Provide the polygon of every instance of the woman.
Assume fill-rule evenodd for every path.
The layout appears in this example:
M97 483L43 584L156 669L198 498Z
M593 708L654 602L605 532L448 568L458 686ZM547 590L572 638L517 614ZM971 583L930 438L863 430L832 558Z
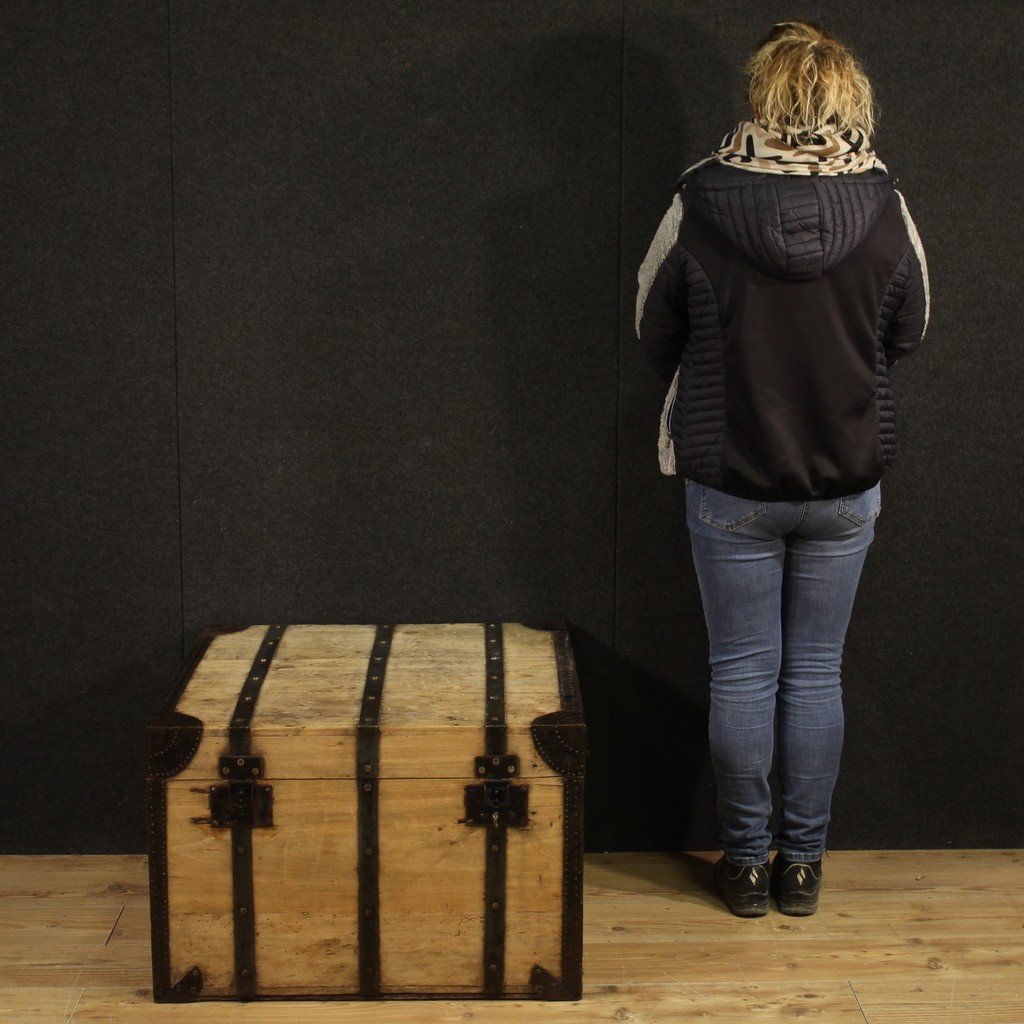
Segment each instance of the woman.
M709 637L711 676L710 747L717 780L722 857L715 865L715 883L733 914L758 917L768 911L769 890L784 913L809 915L817 909L831 799L838 772L844 728L840 673L843 645L862 568L881 506L880 479L894 465L896 438L889 369L921 343L929 316L928 276L922 244L904 200L869 144L874 126L872 86L849 50L816 23L797 21L775 23L746 66L753 117L739 122L716 151L685 171L638 274L636 328L643 350L669 386L662 415L659 456L662 472L685 477L686 517ZM769 774L775 754L782 789L777 831L771 835ZM778 853L768 869L773 838Z

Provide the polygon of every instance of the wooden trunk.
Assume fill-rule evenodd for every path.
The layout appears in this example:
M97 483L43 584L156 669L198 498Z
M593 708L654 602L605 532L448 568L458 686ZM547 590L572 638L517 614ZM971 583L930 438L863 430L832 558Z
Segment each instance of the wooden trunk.
M154 997L157 1001L271 998L502 998L579 999L582 986L582 832L586 733L578 679L565 625L487 624L213 626L202 631L164 706L148 724L149 853Z

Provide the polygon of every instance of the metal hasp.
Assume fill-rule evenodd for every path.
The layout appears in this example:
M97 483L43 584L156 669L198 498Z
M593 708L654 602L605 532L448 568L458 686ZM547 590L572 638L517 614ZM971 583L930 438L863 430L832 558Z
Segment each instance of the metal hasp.
M470 826L493 826L522 827L528 825L528 785L514 785L506 780L498 782L487 782L465 786L465 801L466 817L463 822Z
M477 776L483 776L485 781L465 786L465 818L461 821L470 826L493 826L522 827L528 825L528 785L515 785L510 778L519 774L519 759L517 755L482 755L475 759L475 769Z
M265 828L273 826L272 812L273 786L260 784L257 779L263 776L263 759L259 757L226 755L220 757L220 775L230 781L210 787L210 803L211 825L217 828L240 826L251 828Z

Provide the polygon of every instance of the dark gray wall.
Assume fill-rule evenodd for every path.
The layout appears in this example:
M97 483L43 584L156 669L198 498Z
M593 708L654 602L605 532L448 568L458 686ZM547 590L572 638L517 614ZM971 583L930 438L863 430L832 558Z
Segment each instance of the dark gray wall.
M167 11L154 4L4 4L0 5L0 131L4 151L0 246L3 286L0 355L2 450L3 615L0 624L0 849L6 852L137 850L144 840L140 737L182 646L170 143L168 118Z
M142 729L198 627L217 621L417 621L566 617L572 625L590 725L587 849L712 847L714 780L707 752L707 641L686 535L681 480L659 476L655 448L663 388L639 357L632 328L637 270L680 170L702 157L744 112L741 65L747 49L784 10L771 4L483 4L355 5L182 3L144 5L3 5L3 116L8 168L4 215L4 583L0 843L6 852L143 850ZM925 345L894 374L901 447L861 586L844 660L847 737L829 841L834 848L1022 845L1024 773L1013 733L1024 709L1019 585L1014 567L1022 552L1019 303L1019 191L998 143L1018 34L988 31L1005 6L937 4L887 8L884 34L866 6L809 6L859 53L881 97L877 150L900 180L929 254L933 315Z

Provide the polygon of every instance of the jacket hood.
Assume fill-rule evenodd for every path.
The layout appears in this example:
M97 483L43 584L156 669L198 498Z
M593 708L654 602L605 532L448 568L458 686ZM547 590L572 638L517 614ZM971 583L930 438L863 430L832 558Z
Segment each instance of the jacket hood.
M861 173L821 174L782 174L752 171L708 159L685 171L676 182L686 210L695 209L766 274L795 281L815 280L831 269L859 244L874 224L895 189L889 172L876 167Z

